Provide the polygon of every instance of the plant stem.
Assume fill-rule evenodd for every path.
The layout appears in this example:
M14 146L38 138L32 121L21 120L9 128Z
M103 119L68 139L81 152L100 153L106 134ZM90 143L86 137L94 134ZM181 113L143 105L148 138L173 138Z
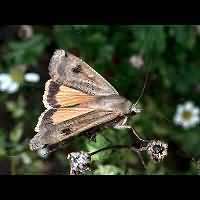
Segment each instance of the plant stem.
M113 145L115 146L110 146L102 148L96 151L90 153L91 156L98 153L102 151L113 149L118 148L118 149L121 148L130 148L133 146L131 145Z
M15 157L11 157L11 175L16 175L16 167L15 169L16 165Z
M131 150L135 152L136 152L139 157L139 159L141 163L145 170L146 167L143 159L141 155L142 150L143 151L146 151L146 147L142 147L138 149L134 147L132 146L134 145L113 145L115 146L110 146L102 148L96 151L90 153L88 153L92 156L102 151L113 149L117 149L115 148L119 149L122 148L126 148Z

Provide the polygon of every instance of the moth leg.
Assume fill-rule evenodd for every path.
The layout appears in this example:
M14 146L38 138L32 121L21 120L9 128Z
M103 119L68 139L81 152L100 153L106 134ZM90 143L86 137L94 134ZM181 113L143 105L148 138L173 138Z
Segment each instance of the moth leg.
M126 125L118 125L118 124L113 128L120 129L127 129L131 130L131 131L140 141L145 142L147 141L145 140L144 140L140 137L139 136L134 128L130 126Z

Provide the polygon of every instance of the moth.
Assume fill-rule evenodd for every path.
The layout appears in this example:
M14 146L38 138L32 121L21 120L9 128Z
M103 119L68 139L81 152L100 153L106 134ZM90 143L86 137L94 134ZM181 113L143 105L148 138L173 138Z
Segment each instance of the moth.
M123 128L131 129L134 134L139 137L131 126L126 125L127 120L130 115L134 115L141 112L141 109L136 108L137 102L133 103L127 99L119 95L116 89L99 74L85 62L79 58L64 50L58 48L54 53L50 60L48 69L49 69L50 80L47 81L45 85L45 89L43 97L43 103L46 109L41 115L35 128L36 135L30 140L29 146L32 151L38 150L47 146L57 144L63 141L85 133L95 132L100 128L112 127L118 129L125 129Z

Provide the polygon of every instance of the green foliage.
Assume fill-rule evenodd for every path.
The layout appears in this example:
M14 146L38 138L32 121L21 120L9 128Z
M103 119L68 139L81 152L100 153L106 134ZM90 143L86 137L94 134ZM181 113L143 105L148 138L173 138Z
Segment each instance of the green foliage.
M97 169L92 173L95 175L122 175L124 174L122 170L119 168L113 165L99 165Z
M28 64L33 64L31 65L37 64L38 60L48 43L48 41L49 41L47 36L40 34L35 34L30 40L26 41L20 41L14 40L9 42L7 48L7 52L8 52L5 56L6 64L9 65L16 65L25 63Z
M15 126L14 128L10 134L10 140L13 144L18 143L22 136L23 130L23 126L20 122L20 124L17 124L16 128Z
M29 174L62 173L66 174L69 169L69 163L66 158L66 153L83 149L90 152L112 145L127 145L133 142L131 135L125 130L106 129L98 133L95 143L83 137L82 139L75 138L75 142L61 151L54 152L48 159L41 158L36 152L31 152L28 147L28 143L35 133L34 128L40 113L44 110L42 103L42 96L46 79L48 75L48 69L49 59L55 49L62 48L79 56L107 79L118 91L122 95L129 99L134 103L140 95L146 73L150 72L149 78L144 95L139 104L145 110L139 115L129 118L128 123L136 129L141 137L148 139L160 139L169 143L169 155L164 162L156 163L144 155L146 170L142 166L137 155L129 149L119 149L103 151L92 156L93 171L89 173L94 175L105 174L147 174L197 174L199 170L197 164L200 154L200 129L199 125L187 130L174 124L173 119L177 106L182 103L189 100L193 102L200 108L199 98L200 94L200 34L196 26L169 26L161 25L141 26L131 25L127 26L87 25L57 25L46 27L33 25L34 33L30 39L24 40L13 36L1 46L2 58L0 62L0 73L9 73L21 83L18 92L14 94L10 94L0 91L0 121L1 125L0 134L0 160L11 160L10 173L15 174ZM23 77L27 69L37 71L41 76L41 84L26 84ZM129 62L132 55L141 55L144 61L144 67L136 68ZM27 66L22 69L19 65Z
M10 101L6 102L6 106L8 111L12 113L13 118L17 119L21 117L25 114L25 100L21 97L19 97L16 102Z
M0 130L0 158L6 156L5 143L6 145L5 137L5 133L1 128Z

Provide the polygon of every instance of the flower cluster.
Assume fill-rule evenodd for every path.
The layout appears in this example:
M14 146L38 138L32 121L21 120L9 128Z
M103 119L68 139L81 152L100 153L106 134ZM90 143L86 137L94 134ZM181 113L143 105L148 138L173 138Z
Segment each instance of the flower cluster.
M82 174L88 171L90 171L90 167L91 157L89 153L82 151L78 152L73 152L69 154L68 154L67 158L70 159L71 163L71 165L70 174L73 175Z

